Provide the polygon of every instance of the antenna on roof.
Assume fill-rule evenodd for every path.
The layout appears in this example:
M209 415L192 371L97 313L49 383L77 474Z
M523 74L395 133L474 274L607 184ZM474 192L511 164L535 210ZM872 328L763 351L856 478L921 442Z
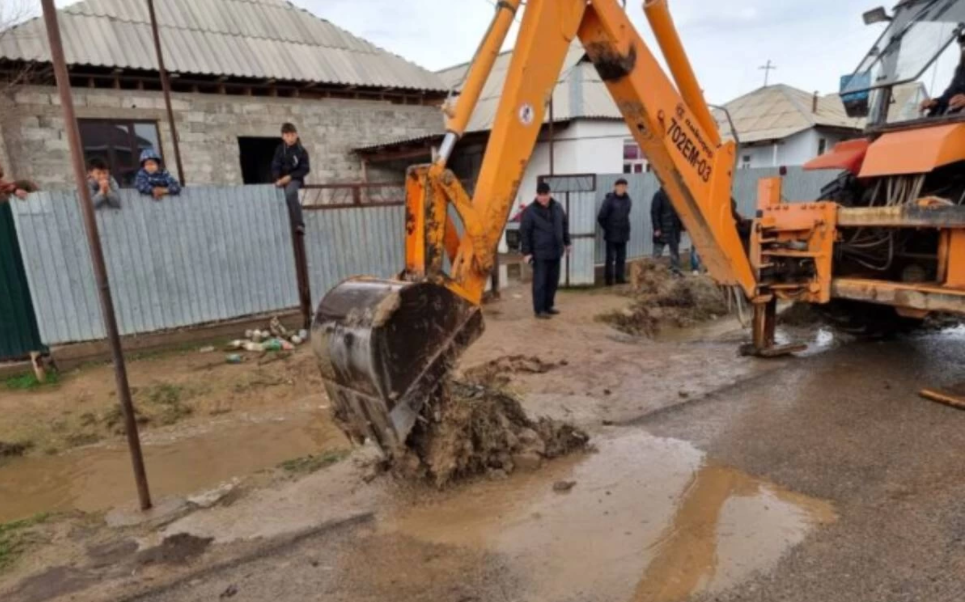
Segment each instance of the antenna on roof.
M769 75L771 70L777 70L777 66L772 64L772 62L769 58L766 65L759 67L759 70L764 70L765 74L764 87L767 87L769 84Z

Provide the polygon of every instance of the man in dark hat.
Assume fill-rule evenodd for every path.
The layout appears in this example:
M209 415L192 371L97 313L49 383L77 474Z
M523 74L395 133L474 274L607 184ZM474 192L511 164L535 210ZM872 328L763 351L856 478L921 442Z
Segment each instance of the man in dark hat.
M626 251L631 232L630 217L633 202L627 193L627 179L621 178L616 181L614 191L606 196L598 215L598 223L603 231L606 244L605 272L605 281L607 286L625 283Z
M561 262L563 255L569 253L571 244L568 226L568 219L563 208L550 194L550 187L546 182L539 182L536 200L528 206L524 212L520 228L521 244L524 260L533 266L533 280L532 287L534 314L539 319L549 319L560 312L554 308L555 296L559 283Z

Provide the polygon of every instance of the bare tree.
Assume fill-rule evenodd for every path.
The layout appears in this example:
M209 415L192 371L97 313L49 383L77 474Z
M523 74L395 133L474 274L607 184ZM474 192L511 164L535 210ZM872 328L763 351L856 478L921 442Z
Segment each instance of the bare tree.
M28 0L1 0L0 5L0 42L7 36L11 35L17 25L30 18L36 16ZM37 71L29 64L15 65L11 68L4 67L2 63L2 57L0 57L0 93L6 93L23 84Z

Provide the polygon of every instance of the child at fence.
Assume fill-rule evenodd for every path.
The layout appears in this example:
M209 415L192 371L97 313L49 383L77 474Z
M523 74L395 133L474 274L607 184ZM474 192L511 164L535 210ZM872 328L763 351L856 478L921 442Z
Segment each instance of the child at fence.
M283 143L277 147L273 159L271 168L276 187L284 189L291 219L296 233L300 234L304 233L304 223L302 209L299 198L299 191L304 185L304 180L310 172L310 162L308 153L301 143L296 127L291 123L284 123L281 128Z
M110 173L109 166L103 158L95 157L88 162L88 184L93 204L96 209L106 206L117 209L121 208L121 201L118 193L119 185Z
M140 158L141 168L136 175L135 186L139 192L145 195L150 195L159 202L164 196L170 195L175 196L180 194L181 187L178 181L168 171L163 168L160 156L152 147L143 151Z
M26 180L8 181L4 179L4 171L2 165L0 165L0 203L7 202L11 194L22 200L26 199L29 193L34 192L38 189L36 185L31 182Z

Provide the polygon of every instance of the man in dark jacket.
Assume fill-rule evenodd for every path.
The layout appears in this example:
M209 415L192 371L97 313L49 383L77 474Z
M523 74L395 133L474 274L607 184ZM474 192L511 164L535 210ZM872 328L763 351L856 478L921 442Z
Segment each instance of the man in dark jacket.
M299 191L304 184L305 177L310 173L309 155L301 143L295 126L290 123L284 123L281 129L283 143L276 149L272 163L272 172L276 187L284 188L287 203L292 221L295 226L295 231L300 234L304 232L304 224L301 205L299 199Z
M554 306L560 275L561 260L565 253L569 253L571 244L568 226L568 219L561 205L550 196L550 187L544 181L538 184L536 201L528 206L524 212L520 229L522 251L525 261L533 266L533 301L534 313L538 319L547 319L559 313Z
M923 100L920 106L921 112L929 111L929 116L938 116L949 113L956 113L965 108L965 33L958 38L961 54L959 64L955 70L952 82L943 94L939 98Z
M606 286L625 283L625 269L627 244L630 238L630 216L633 202L627 193L627 180L621 178L616 181L614 192L608 194L601 207L598 217L598 222L603 231L606 244L605 275Z
M674 208L670 199L662 187L653 197L651 208L651 217L654 234L654 258L661 258L665 245L670 247L671 267L674 273L680 274L680 265L679 246L683 228L682 223Z

